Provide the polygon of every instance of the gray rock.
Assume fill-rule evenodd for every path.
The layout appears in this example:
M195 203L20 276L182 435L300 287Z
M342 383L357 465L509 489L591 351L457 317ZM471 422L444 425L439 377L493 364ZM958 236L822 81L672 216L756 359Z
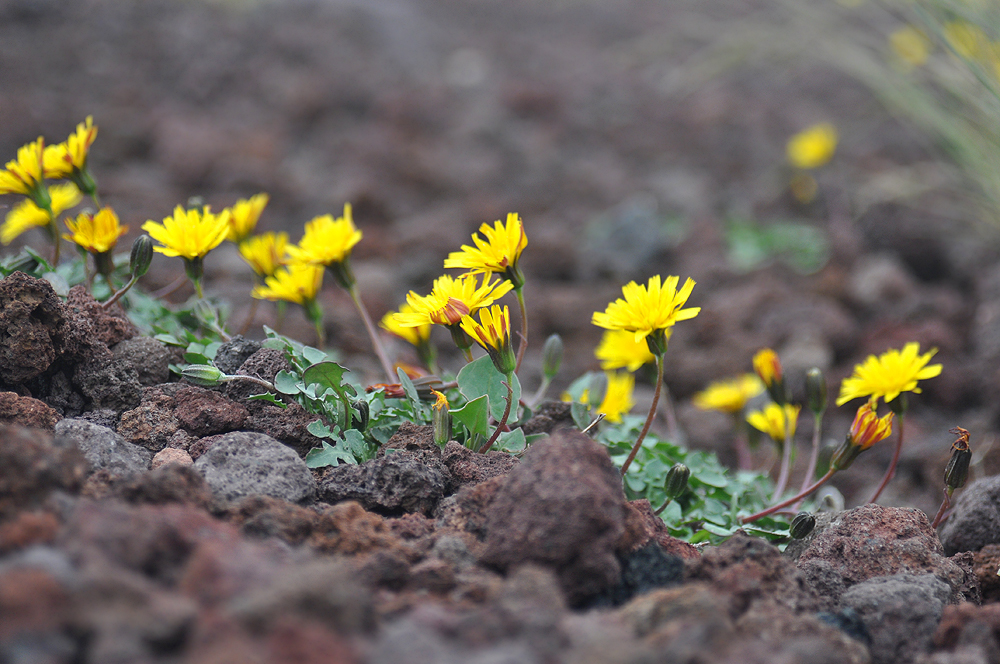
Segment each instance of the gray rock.
M139 406L141 399L141 387L136 369L125 360L96 358L77 365L72 378L73 385L86 397L92 409L111 409L119 413Z
M104 469L114 474L127 475L144 472L149 469L152 457L150 451L128 442L121 436L109 428L77 418L66 418L57 423L55 427L54 439L56 444L72 443L76 445L90 464L92 471Z
M842 595L842 604L858 612L872 638L871 652L873 664L901 664L915 661L917 657L931 650L933 636L951 592L948 584L931 574L918 575L901 574L892 576L874 578L854 586Z
M343 464L328 471L320 487L320 499L332 503L348 500L355 500L368 510L394 514L402 512L421 512L427 515L432 513L446 492L451 482L450 472L439 459L428 453L418 452L398 451L383 457L377 458L360 465Z
M235 374L245 361L262 348L260 342L246 339L241 335L237 335L218 348L214 361L217 368L227 374Z
M131 367L136 371L140 385L145 386L153 386L168 382L170 378L169 364L173 357L172 353L165 344L151 337L138 336L130 339L126 339L116 344L112 350L115 359L121 360Z
M204 476L214 495L229 502L250 495L265 495L284 499L290 502L302 502L312 500L316 493L316 481L306 464L293 450L271 437L261 433L243 432L231 432L221 436L208 450L197 459L194 466Z
M1000 543L1000 475L977 480L968 485L960 494L955 504L954 510L942 529L940 537L946 553L950 555L965 551L977 551L987 544Z

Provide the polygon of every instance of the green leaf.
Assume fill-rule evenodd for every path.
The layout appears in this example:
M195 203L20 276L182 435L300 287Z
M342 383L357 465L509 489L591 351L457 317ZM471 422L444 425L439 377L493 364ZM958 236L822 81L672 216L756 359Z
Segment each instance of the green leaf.
M323 441L321 448L314 448L306 454L305 461L309 468L318 468L328 466L337 466L341 461L352 464L356 463L355 458L347 451Z
M500 420L507 405L507 389L503 384L507 378L497 370L488 356L484 356L464 366L458 374L457 379L460 392L470 401L484 395L489 395L491 413L495 420ZM512 420L516 415L516 405L520 398L521 391L518 378L514 374L511 386L513 392L511 414Z
M331 429L322 420L318 419L313 421L306 427L308 432L317 437L322 438L329 438L333 436Z
M365 439L363 433L356 429L349 429L344 434L344 440L346 448L356 459L367 460L370 456L369 446Z
M488 436L490 432L489 425L489 398L486 394L479 397L468 402L461 408L450 411L454 421L464 425L473 435L478 434L484 436Z
M665 523L672 524L679 523L682 519L682 512L680 504L675 500L670 502L659 516Z
M738 528L739 527L726 528L718 526L706 521L702 526L702 529L714 535L726 537L733 535Z
M697 476L693 473L691 478L709 486L720 488L724 488L728 486L729 482L728 478L723 473L712 470L706 469L698 472Z
M275 377L274 384L277 391L283 394L294 395L301 392L298 378L287 371L281 369Z
M287 408L287 404L277 399L275 395L269 392L264 392L266 393L252 395L248 397L248 400L257 400L269 402L283 409Z
M402 369L397 369L397 375L400 381L400 384L404 391L408 399L414 406L414 408L419 409L420 405L420 399L416 388L411 380Z
M304 346L301 351L303 358L312 365L323 363L328 360L328 354L321 350L308 346Z
M330 389L336 394L343 396L348 389L353 393L355 388L343 384L344 375L348 370L344 367L334 362L325 361L309 366L302 374L302 382L309 386L316 385L320 388L317 393L322 394L325 389Z
M195 352L184 352L184 361L190 364L207 365L211 365L212 361L209 357L203 354Z
M499 450L510 453L516 453L525 449L526 445L526 438L521 428L515 428L510 431L501 433L493 448Z
M571 414L574 422L579 430L584 430L591 422L589 405L576 401L571 404Z

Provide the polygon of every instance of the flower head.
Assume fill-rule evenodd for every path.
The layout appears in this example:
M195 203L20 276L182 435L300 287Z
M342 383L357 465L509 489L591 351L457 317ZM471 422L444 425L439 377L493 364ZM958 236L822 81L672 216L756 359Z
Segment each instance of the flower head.
M931 43L925 33L914 26L908 25L896 30L889 35L889 45L898 62L907 69L911 69L921 66L926 63L930 51Z
M786 438L790 439L794 437L799 413L801 407L797 405L786 404L782 406L775 403L769 403L763 411L754 411L748 414L747 422L757 429L767 434L776 442L784 442Z
M345 261L349 256L352 249L362 238L362 232L356 229L353 222L351 204L345 204L343 216L335 219L329 214L316 217L305 224L305 233L298 246L288 246L288 252L291 263L325 266Z
M308 308L315 299L321 288L324 271L323 266L299 265L294 264L280 269L272 276L266 277L264 286L256 286L251 293L253 297L260 299L288 301L302 305Z
M696 394L693 399L693 403L697 408L705 410L715 410L727 413L736 413L741 412L749 400L764 392L764 385L757 375L748 373L731 380L713 382L704 390Z
M779 404L787 402L787 397L780 360L776 353L770 348L766 348L757 352L753 359L754 370L765 386L773 401Z
M677 290L679 277L671 276L661 283L661 277L657 275L650 278L647 286L641 286L633 281L622 287L624 299L619 299L609 304L604 312L594 312L592 319L593 324L606 329L632 331L635 343L653 338L650 351L663 353L666 349L665 330L673 326L676 322L693 318L700 312L700 307L682 309L696 283L689 277L681 289Z
M845 440L834 453L831 459L831 467L837 470L843 470L849 467L860 453L887 437L891 434L891 426L894 413L890 412L880 419L875 412L873 399L864 403L858 410Z
M111 207L104 207L94 215L84 212L78 215L75 221L67 218L66 225L70 232L62 234L64 238L73 242L87 251L94 254L102 254L114 249L118 239L128 231L128 226L121 226L117 215Z
M606 372L607 380L607 386L603 400L597 408L597 412L604 413L608 422L617 423L622 421L622 416L630 412L634 405L633 397L635 377L631 372L610 372ZM581 401L586 403L588 398L587 389L581 396Z
M401 326L413 327L428 324L438 324L448 326L459 324L462 319L491 304L512 289L511 282L496 280L491 283L489 274L483 275L481 284L477 284L477 274L469 273L456 278L445 274L434 281L432 292L426 296L421 296L412 291L407 296L407 303L413 309L411 313L398 313L393 316Z
M903 392L921 393L917 381L935 377L941 373L942 365L938 364L926 366L931 357L936 353L936 349L932 349L926 353L919 355L919 343L911 342L906 344L902 350L891 349L877 357L872 354L861 364L855 366L853 374L842 382L840 394L835 403L839 406L857 397L883 398L887 404Z
M226 239L238 244L242 243L252 235L263 210L269 201L269 196L265 193L259 193L248 199L239 199L230 209L230 226Z
M463 245L460 251L450 253L448 258L444 261L444 267L465 269L478 273L499 273L512 282L515 288L521 288L524 280L518 268L518 260L527 243L521 218L517 213L508 213L506 223L497 220L492 227L485 222L481 225L477 234L472 236L475 247Z
M17 158L6 163L5 170L0 171L0 194L21 194L36 199L40 190L44 188L43 177L43 163L44 139L40 136L35 142L29 143L18 149Z
M515 370L516 360L511 344L509 311L507 306L494 305L479 310L479 323L470 315L461 320L461 329L488 353L498 371L505 375L510 375Z
M979 26L964 20L953 20L945 23L942 30L942 35L947 43L959 57L968 60L976 60L989 49L990 39Z
M795 135L789 140L786 149L788 161L796 168L805 169L814 169L826 164L832 157L836 150L838 138L836 128L831 123L820 123L810 127Z
M0 242L7 245L15 238L30 228L48 226L54 218L66 210L75 206L80 202L82 196L74 184L56 184L49 189L50 201L52 212L52 218L47 211L42 209L30 198L23 200L14 206L7 214L4 222L0 228Z
M208 205L201 209L187 210L178 204L172 216L166 217L161 224L148 220L142 227L151 237L162 244L154 250L169 257L181 257L191 261L202 258L224 240L229 230L229 211L225 210L218 214L212 214Z
M621 330L606 330L595 352L595 356L600 362L602 370L611 370L625 368L632 373L645 364L655 362L655 357L650 351L645 341L636 341L632 332ZM666 332L668 340L671 332L669 328Z
M264 277L273 276L278 269L286 264L287 233L266 232L262 234L250 237L239 243L238 248L241 255L257 275Z
M96 139L98 128L94 126L92 116L88 116L83 123L78 124L74 132L69 136L65 142L48 146L44 150L43 158L45 177L53 179L61 179L69 177L75 172L83 171L86 167L90 147Z
M429 342L432 327L431 323L427 323L416 326L405 326L399 323L396 317L396 312L390 312L385 313L380 322L380 326L386 331L403 339L412 345L418 347ZM398 313L407 314L414 313L413 307L408 304L404 303L400 308Z

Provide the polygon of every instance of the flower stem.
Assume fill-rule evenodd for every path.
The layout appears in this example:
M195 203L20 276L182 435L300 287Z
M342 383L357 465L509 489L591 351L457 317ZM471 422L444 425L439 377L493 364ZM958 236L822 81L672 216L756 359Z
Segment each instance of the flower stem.
M201 279L192 279L193 283L195 287L196 294L199 299L203 299L203 291L201 283Z
M832 468L821 478L805 490L793 497L781 502L755 514L740 519L741 524L749 523L774 513L807 497L818 489L823 485L834 475L837 469Z
M520 369L521 363L526 351L528 343L528 326L525 302L523 295L523 285L515 289L515 293L519 304L521 319L521 332L515 368L515 373Z
M786 422L784 439L782 445L782 453L778 479L772 497L772 501L776 501L780 499L786 488L790 472L792 442L789 433L790 424Z
M898 423L898 432L896 445L891 462L881 482L872 497L868 502L872 503L876 502L887 485L892 480L894 476L902 448L904 433L904 416L900 413Z
M498 438L506 424L510 414L513 394L510 384L512 381L512 376L508 374L507 381L503 383L507 390L507 400L505 410L493 434L478 451L481 454L486 454Z
M734 445L737 457L738 470L751 470L753 465L752 456L746 434L746 427L742 412L733 413L734 425Z
M663 381L664 361L664 354L660 353L656 357L657 373L656 383L653 400L650 410L643 427L629 455L623 465L620 474L624 477L629 467L637 454L650 427L656 412L661 390L661 386Z
M543 376L542 381L534 395L530 398L529 405L533 407L538 404L543 398L547 390L551 383L551 381L547 376Z
M102 303L102 307L106 310L112 306L116 302L137 282L139 277L133 275L125 286L114 294L110 299Z
M239 329L237 333L243 336L247 331L255 318L259 303L259 298L251 298L250 310L244 322Z
M382 345L368 312L361 299L357 288L356 283L352 283L348 289L352 299L363 320L366 330L371 340L374 350L385 373L389 383L396 382L396 375Z
M931 525L933 529L936 529L944 519L945 514L950 505L950 500L952 492L950 488L946 487L944 490L944 498L939 508Z
M814 424L812 442L812 447L804 479L799 492L803 491L808 487L814 476L818 462L818 456L821 438L822 418L822 414L814 414Z

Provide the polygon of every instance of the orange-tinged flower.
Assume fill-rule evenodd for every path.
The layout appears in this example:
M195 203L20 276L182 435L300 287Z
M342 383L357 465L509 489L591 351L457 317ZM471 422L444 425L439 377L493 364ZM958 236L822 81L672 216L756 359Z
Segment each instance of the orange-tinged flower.
M266 232L246 239L238 245L239 252L255 273L262 277L273 276L277 270L285 265L287 261L286 247L288 238L287 233Z
M88 116L83 123L78 124L74 132L69 136L65 142L48 146L44 150L43 158L45 177L53 179L61 179L69 177L76 171L82 171L86 168L89 150L96 138L98 131L98 127L94 126L92 116Z
M872 354L861 364L855 366L853 374L842 382L840 394L836 402L839 406L855 398L870 397L876 400L882 397L887 404L903 392L921 393L918 381L934 377L941 373L942 364L926 366L931 357L936 353L936 349L932 349L926 353L919 355L919 342L906 343L902 350L891 349L877 357Z
M769 348L766 348L759 351L754 355L753 364L756 373L767 387L781 381L783 377L782 367L776 352Z
M44 139L40 136L35 142L29 143L18 149L17 158L6 163L5 170L0 171L0 194L20 194L37 199L37 195L40 189L44 187L43 178L43 163Z
M462 319L491 304L512 289L511 282L498 280L490 282L490 274L483 274L481 284L477 284L477 274L469 273L455 279L448 275L443 275L434 281L432 292L426 296L421 296L412 291L407 296L407 302L413 310L409 313L400 312L394 315L395 320L402 326L412 327L429 324L438 324L448 326L459 324Z
M704 390L696 394L693 399L693 403L697 408L705 410L715 410L727 413L737 413L743 410L749 400L763 392L765 387L757 375L748 373L731 380L713 382Z
M499 273L512 282L515 289L523 285L523 276L518 268L519 257L528 243L520 216L516 213L508 213L506 223L497 220L492 227L486 223L481 225L477 234L472 236L475 247L463 244L460 251L450 253L448 258L444 261L444 267L465 269L478 273Z
M100 254L113 250L116 245L118 238L128 232L128 226L121 226L117 215L111 207L104 207L94 215L84 212L78 215L75 221L67 218L66 225L70 232L62 234L64 238L73 242L87 251L94 254Z
M268 193L259 193L248 199L239 199L230 209L230 227L226 239L235 243L240 244L249 238L254 232L259 219L269 200Z
M316 217L306 224L304 236L297 246L288 246L288 252L291 263L327 266L345 261L350 255L351 250L362 238L362 232L354 227L351 204L345 204L343 216L335 219L329 214Z
M595 356L600 361L601 369L610 370L625 368L632 373L645 364L655 362L655 357L650 351L648 345L645 341L636 341L632 332L621 330L605 330L599 345L595 351ZM668 340L672 329L666 329L666 337Z
M201 209L187 210L178 204L172 216L165 217L162 224L149 220L141 227L153 238L164 246L155 247L155 251L170 257L182 257L190 261L201 259L225 239L229 228L229 211L225 210L218 214L212 214L208 205Z
M887 437L891 434L894 413L890 412L882 418L878 417L874 410L873 403L869 401L865 403L859 408L853 421L848 434L852 444L865 450Z
M510 322L508 306L492 305L493 307L480 309L478 322L471 316L464 317L460 323L462 330L481 346L489 355L498 371L505 375L510 375L515 370L516 362L510 339Z
M661 282L661 277L657 275L649 279L648 285L642 287L633 281L622 287L624 299L619 299L609 304L604 312L594 312L592 319L593 324L606 329L632 332L636 343L654 336L655 349L651 346L650 351L663 353L666 349L665 330L673 326L676 322L693 318L700 312L700 307L682 309L696 284L689 277L681 289L676 289L680 277L670 276Z

